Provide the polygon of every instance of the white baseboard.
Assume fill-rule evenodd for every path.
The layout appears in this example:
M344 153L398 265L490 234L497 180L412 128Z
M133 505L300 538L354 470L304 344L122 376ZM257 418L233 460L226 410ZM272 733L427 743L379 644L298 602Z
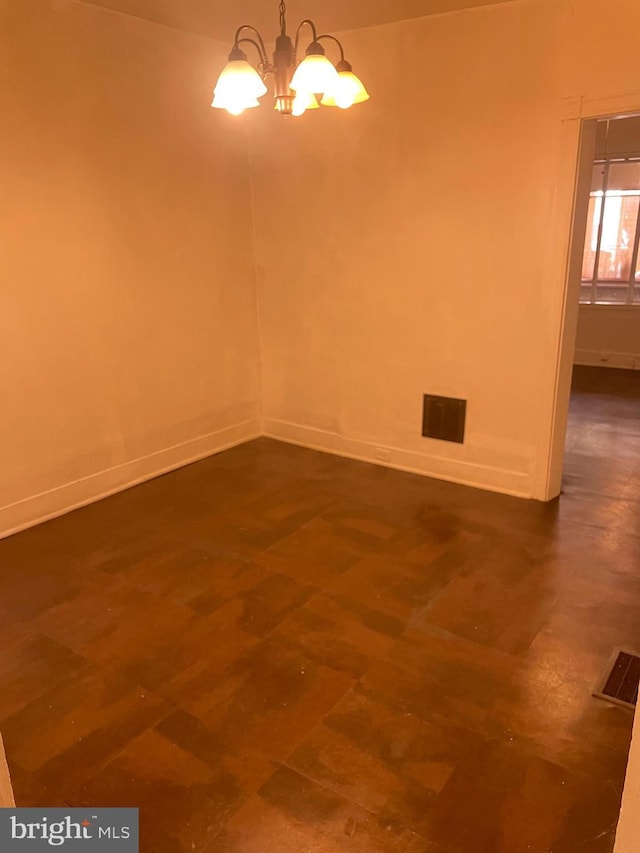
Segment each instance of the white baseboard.
M293 444L365 462L486 490L523 498L533 498L533 477L520 472L495 468L396 448L384 447L321 430L272 419L263 419L263 432L265 436Z
M390 447L384 447L317 429L272 419L253 419L155 452L48 490L13 503L0 507L0 539L209 456L264 435L288 443L382 466L522 498L531 498L533 493L532 477L520 472L502 469Z
M201 436L59 486L0 508L0 539L5 537L163 474L258 437L262 434L260 420L254 419Z
M578 365L589 366L596 366L616 368L640 370L640 354L635 354L612 352L608 352L580 349L576 349L574 363Z

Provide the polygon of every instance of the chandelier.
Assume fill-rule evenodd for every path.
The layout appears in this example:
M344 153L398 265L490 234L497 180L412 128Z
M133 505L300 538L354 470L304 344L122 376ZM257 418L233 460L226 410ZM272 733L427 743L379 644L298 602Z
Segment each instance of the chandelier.
M341 42L333 35L319 34L313 21L306 19L298 26L294 41L286 32L286 3L282 0L279 6L280 20L280 34L277 38L272 62L269 61L264 41L257 29L249 25L241 25L236 32L233 46L228 61L215 86L212 107L226 110L233 115L239 115L248 109L260 106L259 99L267 93L266 78L272 73L274 80L275 109L282 115L300 116L307 110L325 106L345 109L369 99L369 94L346 60ZM331 41L339 49L340 59L335 65L327 58L322 42ZM305 56L299 63L297 58L302 34L306 29L310 30L312 40L306 48ZM255 66L249 63L247 55L240 45L248 45L257 51L259 61Z

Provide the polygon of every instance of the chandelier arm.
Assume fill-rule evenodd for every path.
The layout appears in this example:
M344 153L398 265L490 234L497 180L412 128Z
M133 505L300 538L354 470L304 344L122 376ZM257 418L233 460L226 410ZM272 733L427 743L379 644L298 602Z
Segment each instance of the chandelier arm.
M269 68L269 64L267 59L265 55L264 55L258 42L253 39L249 38L241 38L237 40L236 45L239 45L245 43L249 43L253 45L256 49L260 57L260 63L258 67L263 70L263 77L268 72Z
M240 41L240 35L245 30L251 31L256 36L259 47L258 49L260 54L261 60L266 67L268 64L268 57L264 41L261 35L257 29L250 25L241 25L236 32L234 40L234 47L238 45ZM258 46L255 41L248 39L242 39L244 41L251 41Z
M295 54L297 55L300 37L302 29L306 25L311 28L314 42L317 41L317 32L316 27L313 21L309 19L305 19L299 25L296 33L295 42Z
M332 35L328 34L323 34L318 36L317 37L316 41L326 40L330 40L336 43L340 50L340 60L344 62L345 58L344 49L342 44L339 39Z

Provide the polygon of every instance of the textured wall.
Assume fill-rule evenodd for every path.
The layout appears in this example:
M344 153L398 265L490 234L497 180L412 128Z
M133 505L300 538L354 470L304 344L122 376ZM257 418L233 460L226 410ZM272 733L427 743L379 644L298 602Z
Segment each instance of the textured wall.
M263 345L265 425L271 435L527 497L544 497L563 304L572 189L577 147L567 153L567 121L584 98L628 90L640 76L640 60L625 42L640 22L638 10L629 3L615 2L617 45L607 43L597 61L602 19L595 4L539 0L494 6L346 33L347 56L369 84L373 100L342 115L320 110L288 125L269 115L251 118L255 180L259 299ZM420 434L423 392L468 399L467 435L464 446L423 439Z
M208 106L212 85L225 51L211 42L164 27L80 4L24 0L0 4L0 107L3 129L0 139L0 344L0 531L6 531L255 433L259 428L259 374L249 186L245 143L238 131L230 132Z

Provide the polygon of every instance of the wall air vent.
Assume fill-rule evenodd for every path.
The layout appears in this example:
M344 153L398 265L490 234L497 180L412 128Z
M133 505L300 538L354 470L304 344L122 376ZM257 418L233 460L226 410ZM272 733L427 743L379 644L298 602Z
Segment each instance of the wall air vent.
M466 412L467 400L431 395L424 395L422 433L424 437L459 443L464 443Z

